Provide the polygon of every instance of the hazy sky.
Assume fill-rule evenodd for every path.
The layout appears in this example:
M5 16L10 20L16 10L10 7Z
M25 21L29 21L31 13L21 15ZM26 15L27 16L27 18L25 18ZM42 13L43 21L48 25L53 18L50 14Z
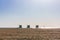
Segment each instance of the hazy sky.
M18 28L19 24L22 24L24 28L27 24L30 24L32 28L32 24L34 26L37 24L41 26L45 25L47 27L60 27L60 0L0 0L0 26L3 27L13 27L11 26L16 27L17 26ZM24 25L25 25L25 26L24 27Z

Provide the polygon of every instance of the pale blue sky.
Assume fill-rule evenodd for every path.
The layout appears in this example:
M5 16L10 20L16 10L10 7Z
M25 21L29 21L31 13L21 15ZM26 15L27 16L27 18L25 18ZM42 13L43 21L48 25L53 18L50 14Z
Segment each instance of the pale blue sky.
M60 0L0 0L0 26L4 27L8 26L6 27L11 27L9 26L13 27L11 26L15 27L19 25L20 24L22 24L24 26L25 25L26 27L27 24L34 25L39 24L41 26L45 25L45 26L49 27L47 26L52 27L60 27Z

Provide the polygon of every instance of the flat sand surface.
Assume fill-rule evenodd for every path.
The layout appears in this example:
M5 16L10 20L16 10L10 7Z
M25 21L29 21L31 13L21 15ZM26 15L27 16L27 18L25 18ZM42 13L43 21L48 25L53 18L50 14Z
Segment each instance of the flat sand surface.
M50 29L43 29L35 28L37 29L29 28L0 28L0 40L60 40L60 28Z

